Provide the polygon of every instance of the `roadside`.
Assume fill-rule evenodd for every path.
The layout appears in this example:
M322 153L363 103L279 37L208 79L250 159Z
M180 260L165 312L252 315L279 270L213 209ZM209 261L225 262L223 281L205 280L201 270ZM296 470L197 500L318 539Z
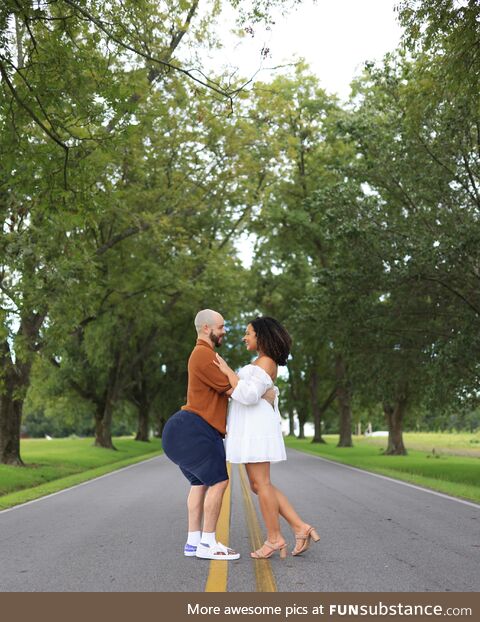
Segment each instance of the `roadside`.
M451 455L480 458L480 432L474 433L461 432L457 433L413 432L406 432L403 435L405 445L408 450L414 450L423 451L435 455ZM370 436L355 436L354 439L355 444L367 444L382 447L386 447L386 438ZM332 436L333 441L337 438Z
M286 445L290 448L322 457L331 460L411 483L456 497L480 503L480 481L479 477L480 465L479 458L435 453L409 449L407 456L387 456L383 454L385 438L381 446L364 440L360 438L354 438L354 448L336 448L337 437L333 435L326 437L327 444L312 444L310 439L300 439L285 437Z
M54 493L161 454L161 440L153 439L148 443L142 443L130 438L121 437L113 439L117 451L94 447L92 438L72 438L48 440L44 439L27 439L22 441L22 457L26 467L0 465L0 511Z

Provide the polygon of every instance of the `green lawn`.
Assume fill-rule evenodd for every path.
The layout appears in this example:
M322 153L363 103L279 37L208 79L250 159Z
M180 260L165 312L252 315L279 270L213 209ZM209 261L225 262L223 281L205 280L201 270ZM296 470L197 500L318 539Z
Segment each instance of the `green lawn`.
M114 444L119 451L110 450L94 447L92 438L72 438L48 440L42 439L26 439L21 441L21 455L26 467L17 467L0 465L0 510L46 495L140 461L161 453L161 440L153 439L148 443L137 442L132 438L114 438Z
M476 457L480 457L480 432L474 433L468 433L464 432L460 433L418 433L406 432L403 435L405 445L407 450L412 449L435 453L456 455ZM355 443L374 445L380 447L386 447L386 438L378 437L355 437ZM336 442L336 437L332 437L332 442Z
M311 444L311 439L301 440L286 437L287 446L312 453L334 460L371 471L407 481L455 496L480 502L480 452L477 446L478 434L441 434L406 433L404 437L409 456L385 456L380 452L386 445L386 438L374 438L354 437L354 448L336 448L337 435L325 435L326 445ZM149 443L136 442L131 438L117 438L113 441L119 451L114 451L93 447L93 438L83 439L30 439L22 441L21 450L26 467L15 467L0 465L0 510L58 491L159 454L161 450L161 440L154 439Z
M311 439L301 440L287 437L286 442L288 447L315 454L326 458L399 479L465 499L480 502L480 457L457 455L438 452L442 442L451 443L452 439L439 439L440 435L435 435L436 447L435 453L408 448L415 446L414 435L405 435L405 441L408 451L408 456L384 456L382 450L386 445L386 438L365 439L361 437L354 437L354 448L337 448L338 436L328 434L325 438L328 444L312 444ZM424 438L417 438L415 442L424 443ZM452 449L453 445L447 445Z

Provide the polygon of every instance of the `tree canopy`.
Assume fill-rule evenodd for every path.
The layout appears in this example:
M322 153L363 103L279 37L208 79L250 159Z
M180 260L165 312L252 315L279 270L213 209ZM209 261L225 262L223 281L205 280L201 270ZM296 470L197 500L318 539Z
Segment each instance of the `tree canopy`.
M274 315L288 327L294 343L281 391L284 416L299 418L301 436L306 420L314 422L314 442L322 442L324 430L339 432L339 445L352 446L352 422L385 421L390 433L387 453L404 453L403 426L478 426L480 280L480 102L479 5L475 2L404 0L397 9L405 34L399 48L377 63L367 63L352 84L351 100L344 104L327 92L305 62L281 70L268 82L205 72L198 52L217 43L217 17L228 4L244 29L257 21L271 21L273 8L291 9L297 1L163 2L5 1L0 9L0 207L3 223L0 241L1 329L0 462L21 465L20 432L77 430L93 433L98 446L113 448L112 431L135 431L139 441L147 441L151 428L159 435L167 418L185 401L187 357L194 341L193 317L200 307L217 308L227 318L230 337L225 354L232 364L245 363L245 353L235 348L246 323L257 314ZM237 248L245 235L255 242L251 266L242 265Z

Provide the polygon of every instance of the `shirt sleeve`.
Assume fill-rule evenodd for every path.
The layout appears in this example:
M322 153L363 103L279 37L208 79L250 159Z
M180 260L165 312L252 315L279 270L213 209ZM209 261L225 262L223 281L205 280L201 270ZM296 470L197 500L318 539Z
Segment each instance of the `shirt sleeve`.
M257 403L268 388L272 386L272 382L266 371L254 366L250 366L248 378L240 379L231 396L231 398L245 405L252 405Z
M191 360L192 371L199 380L219 393L223 393L229 390L231 386L227 378L213 362L213 357L209 356L209 352L198 354Z

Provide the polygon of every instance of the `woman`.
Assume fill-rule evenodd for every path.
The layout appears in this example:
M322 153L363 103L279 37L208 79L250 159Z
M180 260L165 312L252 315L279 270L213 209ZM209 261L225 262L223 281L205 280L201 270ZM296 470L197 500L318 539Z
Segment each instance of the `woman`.
M319 537L315 529L301 519L285 495L270 482L270 463L286 460L285 447L281 430L281 420L278 408L278 389L274 385L277 375L278 365L286 365L292 340L284 327L275 319L268 317L258 317L248 324L243 340L249 352L258 352L258 356L252 363L245 366L236 374L217 353L218 366L227 377L232 389L227 426L226 449L227 460L233 463L244 463L252 491L258 495L261 510L267 530L267 539L262 547L250 554L253 558L262 559L271 557L278 550L281 558L286 558L286 543L280 531L279 514L283 516L294 532L297 542L291 554L295 556L307 551L311 539L318 541ZM269 388L273 388L276 394L274 406L261 397Z

